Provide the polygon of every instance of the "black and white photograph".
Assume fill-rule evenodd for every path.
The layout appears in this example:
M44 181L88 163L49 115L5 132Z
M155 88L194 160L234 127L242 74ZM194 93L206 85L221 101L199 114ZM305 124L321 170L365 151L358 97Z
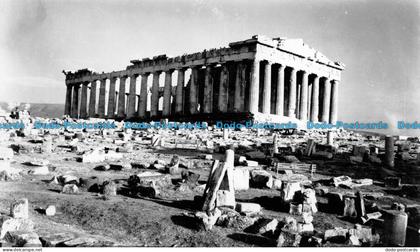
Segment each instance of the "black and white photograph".
M53 0L0 0L0 248L2 252L96 249L166 248L258 248L265 247L289 249L345 248L394 252L417 252L420 247L420 0Z

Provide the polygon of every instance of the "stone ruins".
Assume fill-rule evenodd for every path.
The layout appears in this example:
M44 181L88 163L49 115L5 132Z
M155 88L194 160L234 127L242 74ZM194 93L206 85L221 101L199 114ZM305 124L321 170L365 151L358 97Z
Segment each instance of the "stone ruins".
M75 118L95 117L122 120L145 120L166 118L177 121L189 120L232 119L256 118L257 115L269 116L270 120L279 121L285 116L303 121L324 122L335 123L337 118L338 88L344 64L330 60L321 53L305 44L301 39L270 38L256 34L250 39L231 43L225 48L205 50L201 52L174 57L164 55L138 60L132 60L130 65L124 70L107 73L97 73L87 69L82 69L75 72L65 72L67 89L65 103L65 114ZM174 72L177 72L176 87L173 80Z

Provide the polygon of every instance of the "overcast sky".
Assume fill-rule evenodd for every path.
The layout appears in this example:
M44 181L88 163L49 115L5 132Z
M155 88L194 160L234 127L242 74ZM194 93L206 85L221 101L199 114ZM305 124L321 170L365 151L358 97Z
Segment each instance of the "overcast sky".
M420 120L420 1L414 0L343 0L319 0L238 1L170 0L130 1L125 0L105 1L80 1L71 0L53 1L31 0L0 0L0 101L17 101L51 103L64 103L65 90L63 70L74 70L87 67L102 72L125 69L130 60L164 54L175 56L210 48L226 46L230 42L247 39L256 34L278 37L301 38L308 44L317 49L331 59L343 62L346 66L339 89L339 119L350 121L373 121Z

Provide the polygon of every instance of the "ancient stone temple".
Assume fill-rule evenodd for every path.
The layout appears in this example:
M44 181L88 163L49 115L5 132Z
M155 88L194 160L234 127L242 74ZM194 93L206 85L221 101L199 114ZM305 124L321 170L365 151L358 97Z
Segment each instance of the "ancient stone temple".
M65 72L67 89L65 104L65 114L75 118L97 117L140 121L145 120L158 120L164 118L177 121L194 120L238 120L262 118L279 121L289 118L296 118L302 121L325 122L336 123L338 110L338 91L343 64L331 61L322 54L304 43L301 39L271 38L259 35L247 40L231 43L225 48L205 50L201 52L174 57L164 55L138 60L132 60L130 65L123 70L106 73L99 73L84 69L73 72Z

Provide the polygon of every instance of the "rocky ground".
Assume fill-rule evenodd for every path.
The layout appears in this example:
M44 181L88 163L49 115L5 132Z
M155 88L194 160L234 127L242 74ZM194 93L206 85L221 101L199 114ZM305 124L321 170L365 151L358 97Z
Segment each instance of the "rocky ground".
M153 129L132 131L120 129L110 130L1 130L0 167L0 224L2 246L205 246L385 246L389 240L386 234L390 232L386 216L390 209L407 214L408 223L405 246L419 246L420 213L419 190L420 168L417 155L420 151L420 145L417 138L396 141L395 168L386 167L383 163L384 140L345 131L335 131L333 142L328 142L326 131L294 132L290 134L268 130L249 130L225 131L211 127L207 129L183 130ZM217 194L216 207L202 212L203 200L210 194L206 187L215 159L225 164L226 149L233 149L235 154L233 172L227 179L234 184L234 200ZM28 199L27 204L20 199Z

